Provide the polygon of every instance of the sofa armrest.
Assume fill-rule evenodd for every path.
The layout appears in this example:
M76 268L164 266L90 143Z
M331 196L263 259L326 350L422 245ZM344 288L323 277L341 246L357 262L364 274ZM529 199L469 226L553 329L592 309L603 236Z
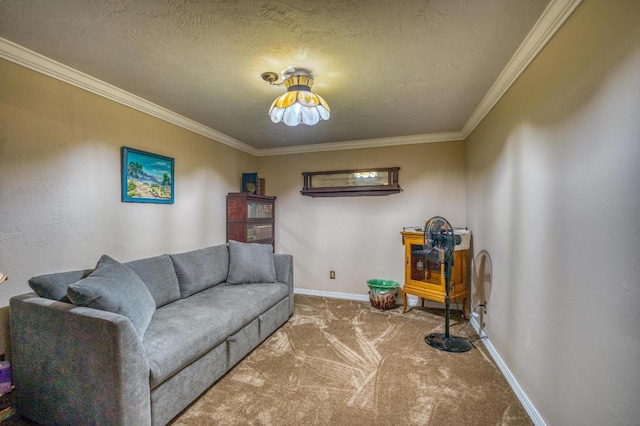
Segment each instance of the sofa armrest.
M151 425L149 367L147 357L140 340L130 320L121 315L42 298L30 293L13 297L10 302L10 318L13 378L16 388L14 393L18 411L25 416L40 423L53 424L96 424Z
M289 254L274 253L274 260L276 272L276 280L287 285L289 289L289 300L290 298L289 316L293 315L294 303L294 284L293 261L293 256Z

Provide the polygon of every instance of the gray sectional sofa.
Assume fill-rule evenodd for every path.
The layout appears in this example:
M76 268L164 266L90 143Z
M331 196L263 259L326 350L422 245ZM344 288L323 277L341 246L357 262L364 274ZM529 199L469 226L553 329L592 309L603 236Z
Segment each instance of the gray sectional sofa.
M230 242L226 244L178 254L158 256L122 264L106 256L102 257L94 270L66 272L35 277L29 281L34 292L14 297L10 300L10 321L14 394L18 413L41 424L97 425L165 425L287 320L293 314L293 259L291 255L273 254L270 246Z

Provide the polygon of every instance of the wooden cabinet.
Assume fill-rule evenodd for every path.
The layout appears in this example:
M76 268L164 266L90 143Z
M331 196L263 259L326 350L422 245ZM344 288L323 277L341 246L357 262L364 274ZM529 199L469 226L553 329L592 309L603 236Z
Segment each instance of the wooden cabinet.
M402 232L403 245L405 246L405 281L402 293L405 313L407 306L407 293L421 298L424 307L424 299L445 303L446 287L445 289L444 265L432 262L424 255L423 232ZM454 262L451 275L450 286L450 302L453 309L457 300L462 302L461 310L466 318L467 284L467 249L455 249L454 254Z
M227 196L227 240L233 240L244 242L270 244L274 247L275 215L275 203L276 197L267 196L263 196L247 193L229 193Z

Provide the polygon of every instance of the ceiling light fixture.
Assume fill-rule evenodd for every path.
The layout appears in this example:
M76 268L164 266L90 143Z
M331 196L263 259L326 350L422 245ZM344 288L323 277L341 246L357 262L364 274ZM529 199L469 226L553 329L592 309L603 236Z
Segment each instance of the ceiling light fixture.
M282 72L282 77L284 81L280 83L276 83L279 77L275 72L266 72L261 75L262 79L272 85L284 85L287 89L287 93L280 96L273 102L268 112L271 118L274 123L284 122L287 126L296 126L300 124L311 125L315 125L321 120L328 120L330 117L330 108L324 99L310 90L313 83L313 79L309 70L289 68Z

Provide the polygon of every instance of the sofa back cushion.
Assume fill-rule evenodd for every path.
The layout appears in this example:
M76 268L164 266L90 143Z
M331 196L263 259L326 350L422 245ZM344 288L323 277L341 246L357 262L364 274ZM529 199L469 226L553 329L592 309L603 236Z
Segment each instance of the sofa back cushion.
M164 255L127 262L125 265L132 269L146 285L154 300L157 308L180 299L180 290L178 281L170 255Z
M178 280L180 291L180 296L184 298L201 291L226 281L228 273L229 261L229 253L226 245L219 245L211 247L205 248L183 253L170 255Z
M99 261L94 271L87 277L68 286L67 295L74 305L88 307L120 314L129 318L137 332L138 336L142 338L156 309L154 300L146 285L129 267L118 262L104 254Z
M77 271L72 271L57 273L42 275L31 278L28 282L30 287L38 296L52 300L70 303L70 301L67 295L67 287L71 284L76 282L88 276L93 270L79 270Z

